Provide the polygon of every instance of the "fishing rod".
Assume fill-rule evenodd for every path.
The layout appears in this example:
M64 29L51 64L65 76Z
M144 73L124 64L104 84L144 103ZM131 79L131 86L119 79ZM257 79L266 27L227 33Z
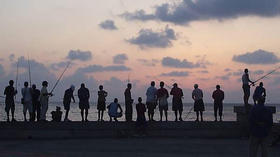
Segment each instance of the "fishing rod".
M265 78L275 72L280 69L280 66L275 69L264 75L255 81L254 82L253 84Z
M30 64L29 53L28 56L28 65L29 77L30 89L32 87L31 82L31 68Z
M70 66L71 62L69 62L64 70L56 82L50 93L53 93L54 90L58 84L61 79L68 68Z

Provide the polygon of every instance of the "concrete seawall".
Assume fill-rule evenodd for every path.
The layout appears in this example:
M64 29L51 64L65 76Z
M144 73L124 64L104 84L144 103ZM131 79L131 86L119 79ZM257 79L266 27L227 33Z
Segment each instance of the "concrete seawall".
M80 122L60 122L30 123L20 122L12 123L0 122L0 139L66 139L109 138L125 138L134 137L136 133L135 123L117 122L88 122L84 123ZM147 124L147 137L168 138L235 138L239 138L248 135L248 127L244 126L237 122L168 122L153 122ZM280 130L279 124L275 124L273 128L273 132L276 132Z

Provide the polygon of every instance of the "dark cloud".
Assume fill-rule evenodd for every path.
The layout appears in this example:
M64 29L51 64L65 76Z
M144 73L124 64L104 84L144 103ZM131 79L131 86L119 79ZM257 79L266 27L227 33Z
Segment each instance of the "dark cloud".
M155 12L150 14L149 14L142 10L137 11L133 13L129 13L127 12L121 15L123 17L127 20L139 20L143 21L152 20L156 20L165 22L169 22L180 25L185 25L193 21L216 20L223 21L221 20L232 19L245 16L251 16L270 17L279 16L280 12L280 0L235 0L231 1L225 0L184 0L177 3L170 4L166 3L155 7Z
M113 20L106 20L102 22L98 25L102 28L108 30L117 30L118 29L115 25L115 24Z
M230 72L232 70L229 68L224 69L225 72Z
M167 26L166 26L165 30L164 30L157 32L154 31L150 29L141 29L136 37L133 37L127 40L130 44L138 45L141 49L148 48L162 48L171 47L172 45L172 41L175 40L176 40L176 35L173 29L172 29Z
M74 60L87 61L92 59L92 53L89 51L74 50L70 50L68 54L67 59Z
M161 61L154 59L150 60L144 59L138 59L137 61L141 63L142 65L154 67L155 66L157 66L155 65Z
M229 80L229 75L225 75L221 76L217 76L215 77L216 79L225 80L223 81Z
M50 68L53 70L59 70L60 68L64 68L70 63L66 61L61 61L63 62L54 63L50 65ZM71 63L72 66L74 63Z
M202 62L200 61L196 63L191 62L185 59L183 60L182 61L176 58L168 57L164 57L162 60L162 65L167 67L180 68L205 68L208 63L206 62Z
M0 77L5 75L5 71L3 66L0 64Z
M189 72L185 71L173 71L168 73L162 73L160 76L177 77L184 77L189 76Z
M128 58L126 54L119 54L113 57L113 63L116 64L124 64L126 60L127 62Z
M280 60L275 54L276 53L266 51L264 50L259 49L259 50L253 52L249 52L244 54L239 55L235 55L232 60L236 62L238 62L248 64L274 64L279 62Z
M123 65L113 65L109 66L95 65L91 65L86 67L80 68L76 71L82 73L87 73L102 72L117 72L126 71L130 71L131 69Z
M260 75L264 74L264 71L263 70L257 70L252 73L256 75Z
M241 76L243 74L243 70L239 69L236 71L232 72L232 75L235 76Z
M209 73L208 70L202 70L197 72L202 73L204 74Z

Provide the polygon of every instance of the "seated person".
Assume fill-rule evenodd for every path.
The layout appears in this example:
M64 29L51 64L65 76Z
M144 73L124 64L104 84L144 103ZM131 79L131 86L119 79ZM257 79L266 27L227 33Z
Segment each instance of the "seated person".
M55 122L61 122L62 114L61 108L57 106L56 109L56 111L52 111L51 113L52 117L52 121Z
M119 103L118 104L118 100L116 97L114 100L114 102L113 102L109 105L107 106L108 110L108 113L110 117L110 120L111 122L113 117L115 121L119 121L116 119L122 117L123 110L122 109ZM118 112L118 109L120 109L120 112Z

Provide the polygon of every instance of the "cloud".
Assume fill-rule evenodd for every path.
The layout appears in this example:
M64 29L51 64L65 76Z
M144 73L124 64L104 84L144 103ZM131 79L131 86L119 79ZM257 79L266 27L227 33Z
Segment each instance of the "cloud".
M238 62L248 64L274 64L279 62L280 60L275 54L276 53L265 51L260 49L253 52L248 52L244 54L239 55L235 55L232 60L236 62Z
M204 74L209 73L208 70L202 70L197 72L202 73Z
M205 68L208 63L209 62L204 62L200 61L196 63L191 62L185 59L183 60L182 61L176 58L168 57L164 57L162 60L162 65L166 67L179 68L201 68L199 67Z
M141 63L143 65L152 67L157 66L155 65L161 61L154 59L150 60L144 59L138 59L137 61Z
M189 23L194 21L217 20L221 21L229 19L234 19L239 17L248 16L270 17L279 16L280 12L280 1L278 0L243 0L236 0L232 1L224 0L183 0L174 4L165 3L161 5L155 7L155 11L152 13L147 13L143 10L139 10L132 13L126 12L120 16L128 20L138 20L142 21L153 20L168 22L180 25L185 25Z
M0 64L0 73L1 75L0 76L4 76L5 75L5 71L3 66Z
M82 51L78 49L79 50L70 50L67 57L66 58L71 60L75 60L86 61L91 60L92 56L92 53L89 51Z
M117 30L118 29L115 25L114 21L112 20L106 20L102 22L99 24L100 27L106 30Z
M215 77L216 79L225 80L223 81L229 80L229 75L225 75L221 76L217 76Z
M116 64L124 64L126 60L127 62L128 58L126 54L119 54L113 57L113 63Z
M95 65L91 65L86 67L80 68L76 71L78 72L85 73L103 72L117 72L126 71L130 71L131 69L123 65L113 65L109 66Z
M264 74L264 71L263 70L257 70L252 73L256 75L260 75Z
M50 65L50 68L53 70L59 70L61 68L65 68L69 63L70 62L63 61L62 62L54 63ZM75 63L71 63L70 66L74 64Z
M10 54L9 57L9 61L12 61L10 62L14 61L15 57L15 55L14 54Z
M171 71L173 72L166 73L162 73L160 76L175 77L184 77L189 76L189 72L185 71Z
M239 69L237 71L233 72L232 73L233 76L241 76L243 74L243 70Z
M225 72L230 72L232 70L229 68L224 69Z
M166 27L164 30L156 32L151 29L141 29L136 37L133 37L127 40L130 44L137 45L142 49L147 48L164 48L171 47L172 45L172 41L177 39L176 38L175 31L167 26Z

